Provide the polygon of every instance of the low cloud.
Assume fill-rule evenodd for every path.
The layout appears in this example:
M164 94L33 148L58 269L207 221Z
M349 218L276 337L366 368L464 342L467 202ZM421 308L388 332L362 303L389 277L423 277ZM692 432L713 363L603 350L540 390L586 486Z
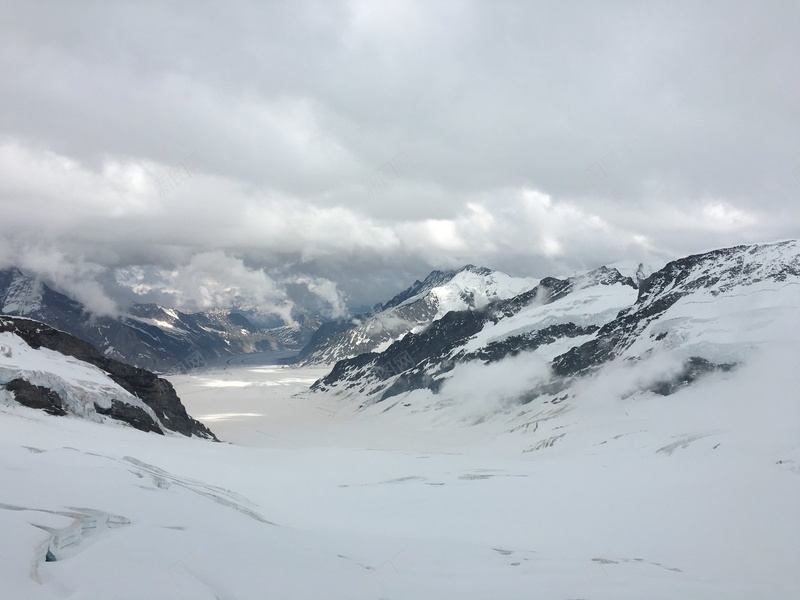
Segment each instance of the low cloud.
M90 312L99 316L118 316L120 312L118 304L106 291L97 279L107 271L106 267L87 261L80 257L68 256L52 246L30 245L21 246L5 244L0 246L0 268L13 266L19 268L27 275L37 277L55 289L81 303Z
M262 269L248 267L243 259L218 250L195 254L185 263L166 268L150 265L120 268L115 271L115 278L120 287L130 290L140 302L152 302L190 312L231 308L278 316L287 324L293 323L297 313L308 311L310 303L308 297L299 297L296 290L289 289L300 285L308 295L316 299L312 310L333 318L344 316L347 311L344 299L334 283L323 278L295 275L283 280L276 280Z
M538 384L547 381L550 376L550 370L546 362L531 353L523 353L489 364L474 361L457 365L440 390L438 402L451 403L455 414L462 420L469 423L480 422L498 414L519 407L522 402L521 398Z

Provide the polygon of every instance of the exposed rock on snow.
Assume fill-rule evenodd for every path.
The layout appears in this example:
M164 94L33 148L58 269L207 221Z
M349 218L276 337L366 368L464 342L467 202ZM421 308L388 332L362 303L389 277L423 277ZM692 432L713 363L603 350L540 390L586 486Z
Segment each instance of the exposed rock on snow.
M170 383L147 371L105 357L87 342L38 322L27 319L1 317L0 322L0 337L5 347L13 349L7 355L0 356L0 382L11 399L30 407L43 409L52 414L71 414L92 420L101 420L101 415L127 423L140 430L161 433L168 430L191 436L216 439L211 431L188 415Z
M300 350L323 321L317 316L297 313L294 324L286 325L282 319L261 315L256 309L226 310L186 313L152 304L133 304L127 314L114 317L92 315L78 302L14 268L0 270L0 314L31 318L45 323L90 342L106 356L126 363L160 372L183 372L204 366L213 359L245 353L279 350Z
M581 341L595 332L635 298L636 286L631 279L620 274L617 270L602 267L583 275L562 280L550 277L543 279L532 289L507 299L492 302L480 310L450 312L421 332L409 334L379 354L366 354L337 363L329 375L315 384L313 390L359 391L372 401L381 401L415 389L426 388L436 392L450 371L458 364L469 362L491 362L566 340Z
M371 312L349 319L323 324L297 358L300 364L327 364L369 352L379 352L409 333L420 333L450 312L481 310L498 301L511 298L534 287L538 281L530 278L515 278L501 272L471 265L467 266L458 271L433 271L424 281L417 281L411 286L384 304L375 306Z
M423 331L409 333L383 351L339 361L328 375L314 384L313 390L356 397L362 407L422 389L437 395L447 381L457 382L456 367L490 365L524 354L535 364L549 365L548 374L526 384L516 395L519 405L547 395L552 401L576 379L596 372L609 362L622 361L634 364L658 352L668 351L674 366L642 383L642 388L666 396L712 372L727 372L743 359L758 337L756 323L765 318L781 318L776 311L763 316L752 302L762 302L765 294L792 305L791 300L780 300L780 294L795 293L800 283L800 252L797 241L760 244L723 249L674 261L637 283L615 270L603 267L579 277L542 279L535 288L503 301L492 302L481 310L450 312ZM637 278L643 278L646 268L641 266Z

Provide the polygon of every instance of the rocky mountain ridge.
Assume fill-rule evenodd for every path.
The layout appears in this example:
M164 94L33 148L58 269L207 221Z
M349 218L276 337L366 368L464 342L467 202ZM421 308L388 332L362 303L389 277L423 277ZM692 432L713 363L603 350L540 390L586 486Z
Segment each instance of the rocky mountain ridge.
M198 313L187 313L153 304L132 304L125 315L116 318L93 315L78 302L15 268L0 270L0 314L31 318L48 324L91 343L106 356L136 366L159 372L189 371L215 359L237 354L275 350L299 350L305 345L323 320L313 315L298 315L294 324L272 323L264 326L253 311L216 310Z
M328 364L364 353L380 351L410 333L419 333L450 312L456 310L480 310L494 302L511 298L533 287L538 280L527 278L515 278L501 272L468 264L460 270L434 271L421 281L417 281L385 303L376 305L371 311L351 318L323 324L297 358L299 364Z
M674 261L637 283L613 269L601 268L576 278L543 278L534 289L475 311L454 311L439 319L424 331L407 335L380 352L367 353L336 363L330 373L311 387L314 391L352 399L363 406L386 402L395 407L399 401L411 407L421 391L427 394L425 402L434 403L445 385L453 385L463 373L523 356L532 369L542 373L515 392L514 404L523 405L538 398L545 402L562 402L571 386L612 364L644 365L653 357L669 357L670 366L641 384L641 389L668 395L710 373L728 371L747 358L747 353L759 343L757 322L780 318L800 286L800 250L795 240L769 244L744 245L691 256Z

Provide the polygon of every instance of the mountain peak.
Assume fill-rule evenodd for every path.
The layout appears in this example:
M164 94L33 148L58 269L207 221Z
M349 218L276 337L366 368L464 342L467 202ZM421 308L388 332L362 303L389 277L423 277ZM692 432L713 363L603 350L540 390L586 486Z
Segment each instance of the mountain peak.
M476 266L472 264L467 264L456 272L457 273L469 272L481 276L486 276L491 275L494 271L491 269L484 267Z

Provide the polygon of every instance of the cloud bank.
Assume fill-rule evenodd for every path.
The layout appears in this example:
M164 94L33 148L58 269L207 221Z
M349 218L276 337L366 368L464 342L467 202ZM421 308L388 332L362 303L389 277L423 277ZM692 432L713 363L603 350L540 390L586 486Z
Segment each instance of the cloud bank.
M800 13L797 3L718 2L653 4L558 2L530 3L305 1L285 5L242 1L216 5L111 2L65 6L31 2L9 3L0 26L0 213L1 261L35 270L104 313L139 296L199 309L256 301L285 312L286 293L300 284L332 314L381 301L432 269L479 263L517 275L544 276L626 259L658 261L719 246L797 236L800 219L800 82L795 73L800 40L793 29Z

